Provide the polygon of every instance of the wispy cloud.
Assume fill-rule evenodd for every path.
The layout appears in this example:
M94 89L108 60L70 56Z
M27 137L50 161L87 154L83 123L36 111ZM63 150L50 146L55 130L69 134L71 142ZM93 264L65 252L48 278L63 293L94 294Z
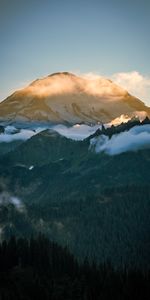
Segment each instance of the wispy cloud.
M79 89L79 93L81 91L91 95L104 96L110 98L121 97L125 95L126 91L144 101L148 105L150 105L150 78L147 76L141 74L137 71L133 71L131 72L124 72L116 73L110 76L109 75L105 78L97 73L90 72L85 74L79 73L79 77L73 79L70 77L64 76L62 75L57 77L52 77L44 78L38 81L32 86L29 87L29 91L39 96L44 96L53 95L61 93L65 94L66 93L73 93Z
M101 127L100 125L92 126L85 125L83 124L81 125L77 124L71 127L68 127L60 124L55 126L52 128L60 134L64 136L73 140L82 140L91 135L99 128Z
M142 75L137 71L134 71L130 72L126 72L128 73L123 72L114 74L111 76L112 80L119 85L125 88L128 92L142 100L148 105L150 106L150 77Z
M5 132L0 134L0 143L5 142L7 143L18 140L22 140L24 141L28 139L34 135L38 133L44 129L42 128L38 128L35 130L24 129L20 129L20 130L18 133L17 130L14 126L8 126L5 128Z
M112 100L123 97L126 95L126 91L122 88L117 85L116 85L111 81L96 74L96 75L92 73L84 74L80 74L80 76L75 76L71 75L67 76L65 74L61 73L62 74L57 74L54 76L49 76L42 79L40 79L34 82L27 88L23 91L26 94L36 95L38 97L48 97L57 95L62 94L85 93L88 95L92 95L106 98Z
M108 136L104 135L98 136L100 137L95 137L90 140L90 145L89 149L94 151L97 153L103 152L109 155L117 155L124 152L133 151L137 151L143 149L149 149L150 147L150 125L144 125L140 126L136 126L129 130L130 131L123 132L119 134L113 135L109 140Z
M9 206L7 205L12 204L19 212L23 212L25 211L25 207L23 203L19 198L15 196L11 196L8 192L4 191L1 193L0 194L0 207L3 206Z
M118 96L122 96L126 92L118 87L114 87L112 83L108 80L104 79L104 77L109 79L118 85L126 90L133 95L144 101L148 105L150 105L150 77L142 74L137 71L125 72L119 72L108 76L104 76L96 72L82 73L78 71L74 73L78 75L81 78L76 81L72 81L71 78L64 76L57 78L57 83L54 77L50 77L44 78L38 81L33 85L29 85L28 91L32 92L32 93L42 97L49 95L53 95L61 93L73 93L77 87L78 84L82 90L90 94L103 95L106 93L108 96L112 96L114 93L118 93ZM18 89L25 87L29 84L29 80L24 82L18 83ZM11 89L7 94L9 95L17 89L17 88Z

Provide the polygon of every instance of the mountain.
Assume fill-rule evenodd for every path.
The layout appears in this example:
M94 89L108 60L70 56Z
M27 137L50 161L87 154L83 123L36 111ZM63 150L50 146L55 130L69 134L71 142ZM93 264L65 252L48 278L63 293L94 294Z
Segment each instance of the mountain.
M14 234L18 236L29 236L38 232L44 233L51 239L64 246L68 246L75 255L81 259L88 256L90 260L96 259L99 263L110 259L114 265L121 266L125 264L145 268L150 268L149 249L150 241L149 237L150 223L150 186L149 182L150 156L150 149L145 149L134 152L128 152L112 156L101 153L97 154L89 149L90 138L80 141L71 140L50 129L47 129L35 135L1 156L0 161L0 233L3 238L7 238ZM142 127L149 123L147 119L144 123L137 122L129 123L108 129L95 132L95 136L106 135L110 137L127 131L138 126Z
M21 90L17 91L0 103L0 120L15 121L49 121L53 123L68 123L72 124L84 122L85 123L93 123L102 122L107 123L123 114L131 116L138 111L144 111L150 116L150 108L146 106L143 102L131 95L125 90L107 79L101 78L92 79L87 77L80 77L67 72L62 72L60 73L55 73L44 78L35 80L27 87Z

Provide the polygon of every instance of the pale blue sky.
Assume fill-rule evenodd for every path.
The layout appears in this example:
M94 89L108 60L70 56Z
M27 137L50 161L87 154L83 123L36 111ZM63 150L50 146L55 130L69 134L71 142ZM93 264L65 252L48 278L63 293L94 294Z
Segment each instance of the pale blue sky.
M105 76L113 75L112 73L137 71L145 76L150 77L150 58L149 54L150 50L150 0L128 0L124 1L120 0L56 0L0 0L0 100L6 97L14 90L39 77L45 76L51 73L59 71L79 71L83 73L90 72L97 72Z

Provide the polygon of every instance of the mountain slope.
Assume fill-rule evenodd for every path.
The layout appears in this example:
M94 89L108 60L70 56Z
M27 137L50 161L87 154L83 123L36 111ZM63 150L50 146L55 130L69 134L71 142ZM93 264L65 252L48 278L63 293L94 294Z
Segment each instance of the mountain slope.
M49 121L55 123L69 123L74 124L80 122L90 123L105 122L109 122L122 114L127 114L130 116L136 111L144 111L150 116L150 108L145 106L143 102L136 98L130 95L127 91L113 83L112 81L103 78L95 79L91 79L84 77L79 77L63 71L63 73L56 73L35 81L25 88L16 92L0 103L0 120L18 120Z
M125 263L146 268L150 266L149 252L150 238L149 240L150 221L149 217L150 211L150 186L149 182L150 156L150 150L143 150L135 152L129 152L114 156L110 156L103 153L97 155L89 150L89 139L82 141L73 141L61 136L57 133L51 130L46 130L36 135L16 148L12 151L2 156L0 163L1 184L0 197L0 212L3 217L0 221L1 236L8 237L13 234L29 236L32 233L42 232L52 239L63 245L68 245L73 252L81 259L87 256L92 260L94 258L101 262L109 258L116 265L120 266ZM17 197L23 205L24 211L16 209L8 195ZM122 130L128 129L131 125L130 123L123 126ZM121 129L119 128L112 128L114 133ZM105 134L110 135L110 130L106 130Z

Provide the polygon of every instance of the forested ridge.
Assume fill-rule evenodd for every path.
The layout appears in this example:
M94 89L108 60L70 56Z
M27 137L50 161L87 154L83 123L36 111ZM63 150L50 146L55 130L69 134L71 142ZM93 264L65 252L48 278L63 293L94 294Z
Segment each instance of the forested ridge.
M7 151L0 156L0 235L2 239L9 238L13 235L20 237L27 237L42 232L50 239L63 246L67 245L71 252L82 262L86 255L91 262L94 258L97 262L102 263L109 259L116 266L121 266L123 261L126 265L146 269L150 269L150 258L149 254L150 244L150 186L149 181L150 159L150 149L144 149L134 152L128 152L112 156L101 153L97 154L89 149L89 138L82 141L74 141L63 136L52 130L44 130L28 140L21 143L14 148L8 142L7 149L0 148ZM138 126L149 125L150 121L147 117L143 122L135 119L125 124L98 129L94 136L105 135L111 139L111 136ZM19 205L14 202L14 197Z
M137 120L114 127L98 129L95 134L83 141L72 141L51 130L45 130L37 134L28 140L20 143L1 145L0 150L0 250L0 300L28 300L32 299L53 300L98 300L113 299L117 300L132 299L150 299L150 293L150 209L150 186L149 181L150 159L150 149L144 149L134 152L128 152L112 156L102 153L97 154L89 149L89 139L105 134L110 140L113 135L126 131L135 126L149 124L150 120L146 119L141 123Z
M85 300L126 299L130 300L139 299L149 299L150 295L150 271L144 272L137 269L129 269L124 265L122 268L114 270L110 262L107 262L98 266L94 261L89 264L86 258L81 265L68 250L67 248L63 248L39 234L36 238L31 237L30 239L21 238L17 239L13 236L9 241L4 240L0 245L0 300L28 300L33 299L50 300Z

